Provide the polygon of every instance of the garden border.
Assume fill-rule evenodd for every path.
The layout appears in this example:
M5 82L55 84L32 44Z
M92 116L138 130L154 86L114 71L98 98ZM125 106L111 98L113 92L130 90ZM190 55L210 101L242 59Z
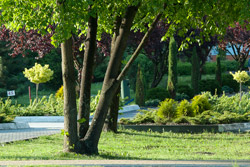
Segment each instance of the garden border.
M228 124L200 125L120 125L119 128L124 129L130 129L138 131L144 131L161 132L159 133L165 132L184 133L193 133L212 132L250 132L250 122L246 123L238 123Z

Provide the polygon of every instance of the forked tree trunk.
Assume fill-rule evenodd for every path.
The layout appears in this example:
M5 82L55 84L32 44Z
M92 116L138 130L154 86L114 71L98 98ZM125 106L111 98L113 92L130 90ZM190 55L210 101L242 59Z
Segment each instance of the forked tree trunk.
M120 32L117 38L115 48L111 56L107 71L105 77L103 86L99 102L96 111L95 115L93 119L90 127L84 139L80 141L83 147L81 153L90 154L98 154L98 144L102 130L104 122L108 112L109 107L111 103L113 97L129 68L136 58L140 52L145 42L148 38L156 24L160 18L161 14L158 15L147 32L136 50L129 61L117 78L115 74L114 76L114 71L118 70L119 67L117 63L120 61L123 54L120 50L125 50L125 48L129 32L132 25L132 22L139 7L128 7L126 14L124 18L120 27Z
M73 60L72 39L73 38L70 38L61 44L62 58L62 74L63 78L64 94L64 148L64 152L73 152L75 151L75 147L77 143L78 139L77 132L77 113L76 102L75 81L75 77Z
M117 71L119 71L121 59L125 50L132 23L137 12L139 7L131 6L127 8L126 14L123 19L119 30L119 36L116 38L114 47L112 47L111 55L108 67L105 76L103 85L102 90L99 101L95 114L90 127L83 141L85 147L83 148L84 152L85 153L94 154L98 154L98 144L101 133L108 111L110 105L114 95L119 86L120 82L116 80L117 76Z
M94 58L96 51L96 44L97 24L97 17L92 17L92 15L89 19L88 24L88 30L87 37L85 45L85 50L83 63L83 67L81 76L80 95L79 111L78 115L78 119L81 120L86 120L82 122L80 121L78 124L78 134L80 138L84 138L85 134L86 134L89 127L90 104L91 94L91 84L93 72L94 62Z

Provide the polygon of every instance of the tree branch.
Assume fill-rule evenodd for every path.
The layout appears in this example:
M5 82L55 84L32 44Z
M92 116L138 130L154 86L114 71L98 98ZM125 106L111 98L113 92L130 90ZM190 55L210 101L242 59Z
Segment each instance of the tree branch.
M139 54L145 43L148 39L153 30L157 23L160 19L162 15L162 13L159 13L156 17L155 19L151 25L141 41L137 48L128 62L125 66L122 71L117 78L117 81L121 82L125 76L125 75L127 72L132 63L133 63Z

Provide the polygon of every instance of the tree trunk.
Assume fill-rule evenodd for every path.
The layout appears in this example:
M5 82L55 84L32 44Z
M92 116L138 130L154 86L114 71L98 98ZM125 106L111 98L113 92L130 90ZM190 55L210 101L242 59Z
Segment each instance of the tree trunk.
M84 57L83 64L83 68L81 76L80 96L79 111L78 116L79 120L83 120L84 118L85 122L81 122L81 121L78 123L78 134L80 138L84 138L85 134L86 134L89 127L90 104L91 94L91 84L93 72L94 62L94 58L96 51L96 44L97 24L97 17L93 18L92 15L89 19L88 23L88 27L87 40L86 38Z
M84 139L80 141L82 144L83 148L81 153L92 154L98 154L98 144L102 130L105 119L107 115L108 109L111 103L113 97L126 73L131 65L134 61L140 52L144 44L148 38L156 24L160 18L162 14L159 14L151 25L151 26L134 53L131 58L121 72L118 77L115 77L114 72L118 69L117 62L120 61L125 49L129 33L133 20L138 9L138 7L130 6L132 7L128 7L126 14L124 18L120 27L120 32L118 37L117 37L115 46L112 52L109 64L106 72L103 86L99 102L96 111L95 115L93 119L90 127Z
M106 116L105 122L103 127L103 131L106 132L112 132L117 133L117 125L119 110L120 93L120 85L116 92L112 100L112 102L108 111L107 118Z
M62 58L62 74L63 78L64 94L64 148L64 152L73 152L75 151L75 147L77 143L78 139L77 132L77 112L76 103L75 82L75 77L74 68L73 57L72 42L72 38L70 38L63 43L61 44Z
M120 85L116 92L112 100L112 102L108 111L108 113L104 123L103 130L105 132L111 131L112 132L117 133L117 122L119 109L120 93ZM119 31L121 24L122 20L121 17L117 17L115 22L114 31L114 35L111 42L111 56L115 50L116 42L117 38L119 35ZM121 71L121 61L117 63L119 63L119 71L117 71L117 76Z
M138 7L132 6L131 6L127 8L126 14L123 19L120 27L119 34L116 39L115 42L115 46L112 48L111 55L108 67L105 76L103 85L102 90L99 101L95 114L90 127L83 141L81 140L83 142L84 146L83 151L88 154L98 154L98 148L97 148L99 140L105 119L107 115L108 110L114 95L117 90L119 86L120 82L116 80L117 76L117 72L119 71L120 65L121 60L126 47L127 42L130 31L130 29L136 13L138 11Z

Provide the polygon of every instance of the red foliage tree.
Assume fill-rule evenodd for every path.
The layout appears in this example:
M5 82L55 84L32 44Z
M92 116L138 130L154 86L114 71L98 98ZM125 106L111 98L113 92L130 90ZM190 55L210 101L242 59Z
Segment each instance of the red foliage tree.
M243 25L244 26L241 25L237 22L234 27L229 26L226 31L226 35L223 37L223 41L220 42L219 46L224 50L228 52L233 58L235 60L238 62L238 68L239 70L243 70L244 69L244 65L246 60L249 55L250 45L250 31Z

